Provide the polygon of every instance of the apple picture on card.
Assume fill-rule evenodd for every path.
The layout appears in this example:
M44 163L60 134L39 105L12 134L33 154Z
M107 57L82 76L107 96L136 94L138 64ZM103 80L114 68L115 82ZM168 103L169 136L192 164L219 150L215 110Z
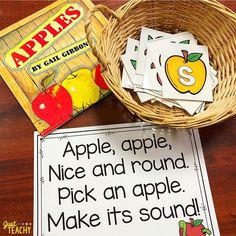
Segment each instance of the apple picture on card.
M180 220L179 223L179 236L205 236L209 235L209 236L213 233L207 227L206 229L202 223L203 221L202 219L198 219L194 220L195 219L190 218L190 222L185 222L184 220Z
M194 95L199 93L202 89L204 86L206 79L206 67L204 63L201 59L202 53L193 53L189 54L187 50L182 50L183 55L182 57L177 55L169 57L167 61L166 60L165 68L167 76L169 81L176 90L181 93L188 93L188 92Z
M162 86L162 82L160 77L158 73L156 73L156 78L159 84ZM150 66L150 68L153 69L151 70L156 69L156 67L153 61Z

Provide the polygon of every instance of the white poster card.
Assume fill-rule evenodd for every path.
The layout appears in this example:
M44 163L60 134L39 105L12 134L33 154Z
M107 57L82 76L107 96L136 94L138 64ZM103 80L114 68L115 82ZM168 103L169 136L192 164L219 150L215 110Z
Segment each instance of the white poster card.
M179 130L165 129L146 123L127 124L59 130L43 138L35 132L34 209L34 236L76 236L80 235L87 236L118 236L122 235L149 236L163 235L170 236L203 236L207 235L220 236L219 232L199 135L197 130Z

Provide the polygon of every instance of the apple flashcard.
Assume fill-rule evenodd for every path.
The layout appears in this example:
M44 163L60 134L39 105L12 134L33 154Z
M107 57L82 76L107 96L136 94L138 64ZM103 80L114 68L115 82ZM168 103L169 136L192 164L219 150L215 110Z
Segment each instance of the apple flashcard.
M128 78L124 78L126 77L124 76L128 76L131 83L133 88L134 88L134 83L135 83L134 79L135 75L136 59L130 59L126 56L128 55L122 55L121 58L124 65L125 65L123 71L123 75L124 77L122 79L123 82L121 83L125 83L127 82L127 80ZM142 103L146 102L154 98L154 96L149 94L142 90L143 91L138 91L137 94L141 102ZM128 85L126 84L126 88ZM131 90L131 85L130 88ZM127 75L126 74L127 71Z
M163 97L166 98L181 100L202 101L213 101L212 88L212 81L210 71L208 48L206 46L179 44L168 44L168 50L162 51L161 56L161 60L162 66L159 73L163 82ZM162 46L163 47L167 46L164 42Z
M135 82L134 79L136 72L137 61L139 46L139 41L134 39L129 38L127 42L127 44L126 53L120 57L128 74L129 78L133 85L134 85Z
M128 38L126 50L126 53L125 54L130 56L131 58L134 54L135 56L136 57L137 57L136 54L138 54L139 49L140 45L140 42L137 40L130 38Z
M128 87L133 89L140 88L138 91L136 91L141 102L143 103L152 99L156 96L156 95L148 91L144 91L142 88L140 80L137 74L136 75L137 60L139 48L139 41L135 40L136 39L129 38L127 44L126 52L125 54L121 56L122 61L124 65L125 71L123 71L122 85L124 82L125 86L123 87ZM130 82L128 80L127 75L128 75ZM130 83L131 81L132 85L131 87Z
M197 130L183 130L165 129L143 122L123 124L59 130L44 138L35 133L34 145L34 236L76 236L80 235L87 236L101 235L106 236L119 236L123 235L148 236L220 236L218 225L199 134Z
M188 32L184 32L173 35L165 36L161 38L150 41L149 40L146 44L148 51L147 49L146 63L145 70L144 74L143 87L147 89L151 89L159 91L162 91L162 84L161 79L158 73L158 68L156 67L160 67L160 57L157 56L157 52L159 48L158 43L161 42L170 43L191 44L197 44L196 40L192 34Z
M127 85L127 79L129 79L125 76L128 76L133 88L135 87L134 84L135 84L134 77L137 75L135 74L136 62L137 58L136 60L135 53L130 59L129 55L125 55L127 54L123 55L122 54L121 58L124 65L123 74L122 83L126 83L126 86L124 87L128 87L130 85ZM146 102L154 98L154 96L149 94L144 91L140 89L141 90L137 92L137 94L141 102L142 103ZM129 88L131 89L131 85ZM127 71L127 75L126 73ZM132 58L134 59L131 59Z
M140 75L144 75L146 62L146 56L147 50L146 43L151 40L152 40L166 36L170 36L170 34L160 31L159 31L145 27L142 27L141 32L140 41L140 45L138 57L138 61L137 66L136 73Z
M155 91L161 92L162 94L162 82L160 77L157 71L157 69L152 56L151 55L150 51L148 49L146 59L146 63L144 75L143 84L143 88L147 89L151 89Z
M207 46L198 45L196 40L190 32L183 32L175 34L171 34L142 27L140 41L129 39L127 46L126 54L121 57L125 67L127 74L123 71L124 82L124 86L134 90L138 95L141 102L146 102L150 100L150 103L159 102L169 107L177 107L185 110L191 115L197 114L205 110L205 102L209 102L213 101L213 91L218 84L217 72L209 63L209 56Z
M124 88L131 89L133 89L133 85L132 81L131 81L127 71L126 70L125 66L123 69L122 76L121 86Z

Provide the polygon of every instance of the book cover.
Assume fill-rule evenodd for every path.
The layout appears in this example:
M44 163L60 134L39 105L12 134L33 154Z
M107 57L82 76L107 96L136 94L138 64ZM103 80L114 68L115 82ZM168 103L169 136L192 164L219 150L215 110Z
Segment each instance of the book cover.
M99 77L99 64L92 52L87 41L84 27L86 14L94 5L88 0L60 0L45 8L1 31L0 32L0 74L25 111L40 134L44 136L51 132L101 99L110 92L102 88L96 80L96 76ZM98 39L103 27L106 22L106 18L101 14L97 12L92 27L95 40Z

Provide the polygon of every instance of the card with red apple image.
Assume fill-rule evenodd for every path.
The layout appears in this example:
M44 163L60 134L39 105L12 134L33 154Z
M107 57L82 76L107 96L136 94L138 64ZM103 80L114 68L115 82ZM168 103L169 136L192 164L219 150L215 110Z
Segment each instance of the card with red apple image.
M137 40L130 38L129 38L127 42L126 52L125 54L121 56L122 62L123 62L125 71L123 71L122 82L121 82L123 86L122 87L131 89L132 88L137 94L139 98L142 103L151 100L152 98L160 96L157 92L152 90L148 90L142 87L143 76L136 74L137 63L140 44L141 43ZM130 83L131 81L132 85L131 87ZM129 79L127 76L128 73Z
M158 71L161 78L163 82L163 97L168 98L180 100L199 101L206 101L213 102L212 83L210 68L208 48L205 46L196 45L178 44L168 44L162 43L159 49L164 48L168 46L168 50L161 50L161 66Z
M141 29L140 42L139 51L137 61L136 73L135 78L136 83L135 87L137 91L141 91L143 87L143 85L144 75L147 56L147 51L146 42L167 36L171 35L171 34L156 30L145 27L142 27ZM149 90L145 91L148 92L148 91Z
M142 27L141 29L140 40L140 44L138 57L137 62L138 60L137 66L136 73L140 75L144 75L146 62L147 47L146 44L148 41L160 38L166 36L170 36L170 34L162 31L160 31L145 27Z
M144 75L143 86L146 89L150 89L160 92L158 93L162 93L162 81L161 81L159 76L157 70L156 66L149 50L148 49L146 59L146 63Z

